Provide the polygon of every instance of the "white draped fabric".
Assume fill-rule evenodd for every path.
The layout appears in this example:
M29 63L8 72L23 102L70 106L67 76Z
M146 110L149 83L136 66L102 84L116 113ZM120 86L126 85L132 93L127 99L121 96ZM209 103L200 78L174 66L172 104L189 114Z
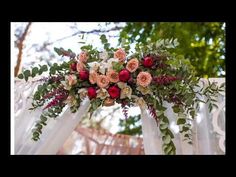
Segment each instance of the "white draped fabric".
M84 101L79 109L76 113L71 113L68 107L66 108L61 116L55 119L51 119L46 123L48 124L44 129L39 141L35 142L31 140L31 131L34 125L35 121L39 119L42 109L38 109L35 111L31 111L27 110L31 107L32 96L37 86L41 82L35 82L36 78L27 82L21 80L15 79L14 88L14 109L12 117L13 124L12 129L13 135L14 133L12 148L14 148L14 154L56 154L66 141L87 111L90 104L88 99L84 100ZM210 115L207 108L207 105L201 104L199 113L196 119L193 123L193 145L189 145L187 142L183 141L184 138L178 132L178 127L176 124L176 117L171 108L170 104L165 103L168 108L165 113L170 120L170 127L175 134L175 139L173 140L176 146L176 154L225 154L225 97L224 93L219 95L218 103L219 109L213 111ZM162 144L160 133L155 121L148 113L147 110L141 109L141 116L144 148L145 154L162 154L161 142ZM225 78L210 79L215 81L219 84L225 82ZM201 79L205 82L207 81Z

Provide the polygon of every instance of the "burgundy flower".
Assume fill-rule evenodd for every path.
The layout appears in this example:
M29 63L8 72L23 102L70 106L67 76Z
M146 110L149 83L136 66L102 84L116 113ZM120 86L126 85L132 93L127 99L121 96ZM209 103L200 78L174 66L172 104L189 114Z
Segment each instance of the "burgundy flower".
M91 99L96 97L97 96L96 89L93 87L89 87L87 91L88 91L88 97Z
M75 63L71 63L70 66L70 68L72 71L76 71L77 69L76 65L77 67L77 63L73 62Z
M143 60L143 66L149 68L150 68L154 65L154 61L152 57L147 56L147 58L146 56Z
M130 78L130 72L126 69L124 69L120 71L119 74L119 80L123 82L127 82Z
M120 88L116 86L111 86L110 88L109 86L108 92L111 97L111 98L115 99L120 97Z
M86 70L81 70L79 73L79 78L82 80L88 80L89 76L89 72Z

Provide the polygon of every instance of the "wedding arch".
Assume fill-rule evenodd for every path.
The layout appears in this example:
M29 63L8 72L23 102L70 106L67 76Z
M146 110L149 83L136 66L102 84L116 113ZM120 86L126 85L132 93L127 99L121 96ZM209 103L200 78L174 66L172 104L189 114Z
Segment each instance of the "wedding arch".
M125 48L113 48L109 46L105 36L102 36L104 51L99 51L91 45L81 47L82 52L77 55L69 49L55 48L55 52L60 56L69 58L61 64L55 63L49 68L45 65L26 70L15 79L14 84L14 154L58 154L68 140L76 131L81 130L77 126L86 113L90 113L90 119L100 106L111 106L115 104L120 104L125 113L129 107L136 106L141 107L142 139L144 154L225 154L225 113L224 78L201 79L195 76L194 69L187 59L170 51L178 45L177 40L160 40L155 43L144 46L140 44L136 44L136 53L131 53ZM49 77L40 77L41 73L49 71ZM176 133L172 130L171 126L178 127ZM121 142L118 146L124 146ZM123 115L127 118L127 114Z

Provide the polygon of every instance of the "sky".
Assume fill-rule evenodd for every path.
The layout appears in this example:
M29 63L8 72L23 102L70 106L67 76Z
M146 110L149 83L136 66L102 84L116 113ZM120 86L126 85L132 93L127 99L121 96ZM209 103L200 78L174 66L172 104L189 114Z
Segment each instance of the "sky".
M33 22L28 35L25 41L25 47L23 51L23 55L22 66L26 67L30 66L32 61L35 61L36 58L43 56L46 58L50 57L40 52L35 52L34 46L37 44L42 46L45 41L52 42L67 36L70 36L79 30L84 31L90 31L95 29L99 29L103 30L107 28L104 23L92 22L86 22L76 23L76 28L72 28L72 26L75 26L75 23L50 22L44 23L46 22ZM94 34L90 34L88 35L84 35L84 39L82 41L81 36L77 35L54 43L47 48L54 53L53 47L62 47L66 49L70 49L77 54L80 50L80 46L85 45L78 42L84 42L87 44L91 44L96 47L101 48L102 46L100 39L100 35ZM116 46L118 43L118 37L108 37L111 46ZM28 23L22 23L16 22L18 23L12 23L13 32L18 27L22 25L26 25ZM16 64L16 57L18 52L17 48L14 48L14 56L13 63ZM112 31L108 34L113 36L118 35L118 32ZM115 27L112 24L108 27ZM13 40L17 39L13 35ZM58 59L53 59L55 63ZM119 24L122 26L124 23Z

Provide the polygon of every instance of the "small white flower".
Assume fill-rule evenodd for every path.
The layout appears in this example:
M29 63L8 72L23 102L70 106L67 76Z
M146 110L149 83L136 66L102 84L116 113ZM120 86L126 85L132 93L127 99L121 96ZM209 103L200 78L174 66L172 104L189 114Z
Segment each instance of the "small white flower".
M118 82L117 84L118 86L121 90L120 99L123 99L127 97L130 99L131 99L132 92L132 88L131 87L127 85L127 83L122 82Z
M99 69L100 65L100 63L96 62L89 62L91 63L87 63L89 66L91 72L93 70L96 71Z
M108 59L108 55L107 51L103 51L102 53L99 53L99 58L100 58L104 61L106 61Z
M138 90L144 95L148 94L152 94L150 87L146 87L138 86L137 89Z
M126 86L124 87L122 88L124 89L121 89L120 99L123 99L127 97L130 99L131 99L132 90L130 86Z
M108 67L108 64L105 62L101 62L100 64L99 71L101 74L105 75L105 72Z
M87 89L83 88L82 88L78 90L79 96L80 94L80 99L83 100L87 95Z
M97 98L105 99L105 98L109 96L109 95L106 89L102 88L101 87L98 91L97 89Z
M69 90L71 89L71 86L69 86L68 81L61 81L61 83L64 87L64 89Z

